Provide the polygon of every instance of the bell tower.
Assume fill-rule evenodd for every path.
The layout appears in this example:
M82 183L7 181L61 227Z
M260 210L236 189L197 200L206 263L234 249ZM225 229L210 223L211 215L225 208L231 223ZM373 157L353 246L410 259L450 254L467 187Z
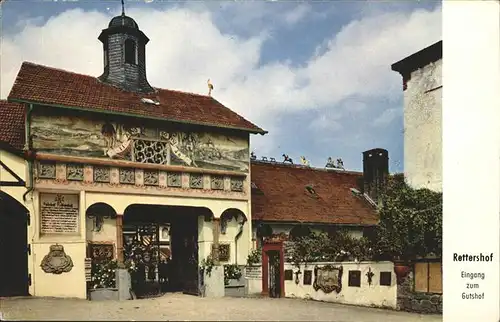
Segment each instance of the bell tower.
M149 41L148 37L140 30L136 22L131 18L125 15L124 4L122 0L122 11L121 15L112 18L107 29L103 30L98 38L103 44L104 66L104 72L98 79L103 82L117 87L126 91L145 93L150 93L155 91L153 87L148 83L146 76L146 68L145 49L146 45Z

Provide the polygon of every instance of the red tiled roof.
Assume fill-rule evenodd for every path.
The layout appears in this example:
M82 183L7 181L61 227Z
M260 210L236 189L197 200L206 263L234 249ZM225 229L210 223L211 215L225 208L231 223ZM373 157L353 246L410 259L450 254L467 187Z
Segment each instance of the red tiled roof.
M19 101L63 106L68 107L81 108L104 112L112 112L154 118L212 126L234 128L256 133L265 133L265 131L248 121L213 98L208 96L163 89L159 89L153 94L143 94L123 91L113 86L103 83L94 77L75 73L35 64L28 62L24 62L21 67L9 96L9 101ZM161 105L146 104L141 102L141 98L147 98L159 101Z
M24 109L24 105L17 103L11 103L4 100L0 100L0 142L5 143L9 146L15 149L21 150L24 148L25 138L24 115L25 111Z
M252 193L252 220L312 223L362 225L374 225L378 223L378 216L375 209L363 197L355 196L350 189L357 188L357 179L363 176L358 172L335 171L287 165L258 162L251 162L251 180L260 191ZM307 192L306 186L312 185L317 197Z

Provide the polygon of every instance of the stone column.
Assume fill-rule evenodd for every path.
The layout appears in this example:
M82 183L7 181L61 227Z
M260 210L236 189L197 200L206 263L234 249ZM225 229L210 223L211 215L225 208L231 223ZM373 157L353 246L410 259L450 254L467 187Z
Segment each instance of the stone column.
M219 265L219 245L220 225L220 218L214 218L212 222L213 224L213 234L212 253L212 257L215 264L215 265Z
M117 215L116 220L116 234L117 234L116 238L117 242L116 241L117 260L119 263L123 263L124 259L123 250L123 215Z

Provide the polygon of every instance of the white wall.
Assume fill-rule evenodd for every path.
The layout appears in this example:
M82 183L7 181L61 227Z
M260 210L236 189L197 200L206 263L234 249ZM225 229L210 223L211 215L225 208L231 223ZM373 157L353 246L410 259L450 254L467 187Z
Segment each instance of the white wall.
M306 268L303 264L300 268L302 274L299 275L299 284L295 284L295 274L293 274L294 280L290 281L285 280L285 297L309 299L321 301L367 306L388 307L393 308L397 308L397 285L396 276L394 272L394 266L392 262L361 262L357 263L351 262L344 262L340 263L309 263ZM321 266L327 264L332 264L335 266L343 265L342 284L342 290L337 294L334 290L332 293L326 294L320 289L316 292L313 287L315 278L314 273L314 268L316 265ZM348 286L349 270L361 270L361 287L352 287ZM379 282L380 272L391 272L391 286L381 286ZM311 285L303 285L303 275L305 269L312 270L312 280ZM370 267L374 275L370 286L368 283L366 274ZM290 269L295 273L298 269L290 263L285 263L285 270Z
M247 289L248 296L249 295L254 295L261 294L262 292L262 266L263 265L259 264L257 266L245 267L245 269L244 273Z
M412 73L410 79L407 83L407 88L404 93L404 172L409 184L415 188L427 188L437 191L442 191L442 88L438 88L442 85L442 59Z

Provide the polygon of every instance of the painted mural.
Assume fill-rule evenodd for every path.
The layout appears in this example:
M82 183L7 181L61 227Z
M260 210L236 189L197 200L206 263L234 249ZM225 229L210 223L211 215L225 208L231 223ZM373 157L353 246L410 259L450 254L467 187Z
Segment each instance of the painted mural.
M122 159L136 162L169 165L179 165L210 169L248 172L249 162L249 152L248 141L240 137L234 137L213 133L205 133L193 132L189 133L169 131L165 129L149 128L141 126L109 121L101 121L69 116L42 115L34 113L32 117L31 132L33 148L40 152L85 157Z

